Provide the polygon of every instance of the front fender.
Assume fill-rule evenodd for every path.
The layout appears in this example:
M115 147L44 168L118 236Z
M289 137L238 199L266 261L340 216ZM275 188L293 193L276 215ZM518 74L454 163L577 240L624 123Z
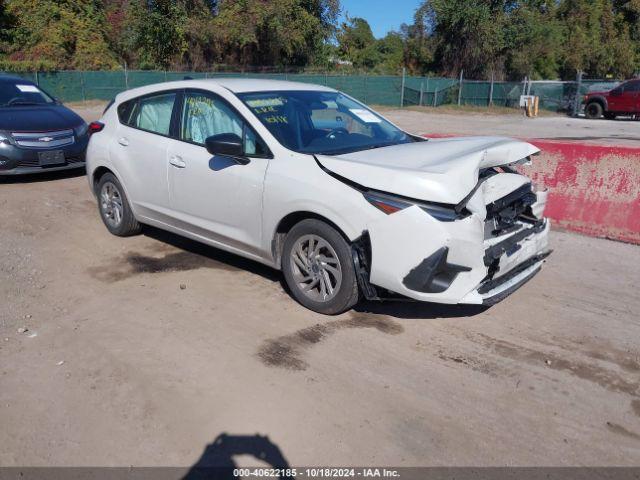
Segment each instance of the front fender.
M600 103L602 104L605 111L608 110L608 102L606 97L601 95L596 95L598 96L593 96L588 99L586 103L591 103L595 101Z
M297 213L324 218L338 227L349 241L353 241L362 235L368 222L374 218L378 218L383 214L365 200L362 193L332 177L318 167L313 158L305 156L287 158L280 158L270 163L265 180L263 211L263 234L262 243L265 251L271 251L272 243L276 237L278 226L289 215Z

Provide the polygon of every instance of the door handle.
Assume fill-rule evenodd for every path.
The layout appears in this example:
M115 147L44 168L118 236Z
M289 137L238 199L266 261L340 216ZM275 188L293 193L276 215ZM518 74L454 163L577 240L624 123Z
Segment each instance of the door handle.
M180 156L174 155L169 158L169 163L174 166L178 168L184 168L186 167L186 163L184 162Z
M122 137L118 139L118 143L123 146L127 146L129 145L129 141L126 137Z

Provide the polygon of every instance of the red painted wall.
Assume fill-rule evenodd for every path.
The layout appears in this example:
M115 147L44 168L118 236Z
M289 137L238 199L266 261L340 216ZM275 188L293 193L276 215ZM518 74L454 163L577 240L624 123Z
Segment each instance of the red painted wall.
M549 195L545 214L552 219L557 226L589 235L608 238L640 244L640 148L593 145L575 142L566 142L532 139L528 141L541 149L540 155L533 157L532 165L519 167L520 171L532 178L539 188L549 188ZM426 135L425 136L441 137L444 135Z

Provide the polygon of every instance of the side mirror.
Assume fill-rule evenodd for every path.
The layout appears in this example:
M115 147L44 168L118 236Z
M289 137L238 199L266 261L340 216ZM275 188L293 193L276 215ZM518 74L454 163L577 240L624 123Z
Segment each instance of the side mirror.
M214 135L207 138L206 137L205 144L207 151L213 155L223 155L233 157L243 157L243 143L241 137L232 133L224 133L222 134Z

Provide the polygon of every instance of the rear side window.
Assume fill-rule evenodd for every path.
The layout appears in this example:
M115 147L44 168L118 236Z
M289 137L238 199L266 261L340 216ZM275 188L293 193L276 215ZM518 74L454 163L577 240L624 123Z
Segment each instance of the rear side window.
M120 122L131 127L167 136L169 135L173 108L176 98L176 93L162 93L162 94L147 96L125 102L118 106L118 114Z
M640 90L640 82L636 81L635 82L631 82L625 85L624 87L624 91L627 92L639 92Z
M122 124L131 126L131 115L136 103L135 99L119 104L117 110L119 119Z

